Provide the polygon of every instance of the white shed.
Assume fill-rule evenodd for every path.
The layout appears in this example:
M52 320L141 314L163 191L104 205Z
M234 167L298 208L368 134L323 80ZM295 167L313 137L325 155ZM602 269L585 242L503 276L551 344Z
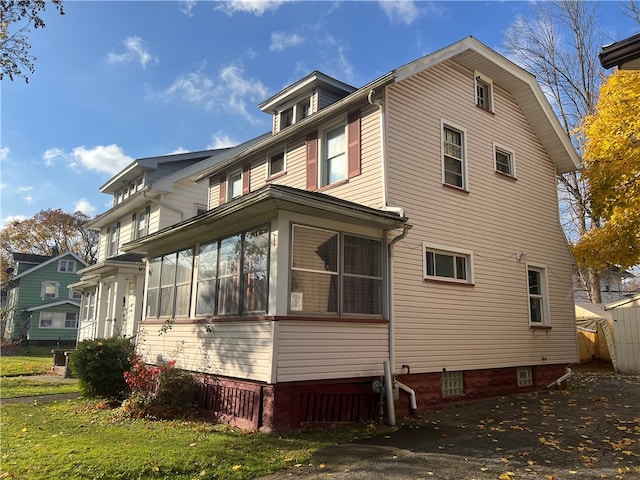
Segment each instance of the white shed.
M614 340L618 371L625 373L629 373L640 374L640 294L635 295L609 304L604 307L606 311L611 311L613 322Z

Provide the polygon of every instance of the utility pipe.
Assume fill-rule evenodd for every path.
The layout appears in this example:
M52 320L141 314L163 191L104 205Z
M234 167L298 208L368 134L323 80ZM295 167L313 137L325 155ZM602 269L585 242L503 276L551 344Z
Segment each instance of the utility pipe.
M566 381L566 380L572 376L572 371L569 367L565 367L566 369L566 373L548 385L547 386L546 388L550 388L554 386L560 386L562 382Z
M414 390L398 381L394 381L395 385L401 390L407 392L410 396L410 415L413 416L417 413L417 409L416 394Z
M384 387L387 399L387 406L388 422L389 426L395 426L396 422L394 400L393 387L393 383L389 361L385 360L383 364L384 366Z

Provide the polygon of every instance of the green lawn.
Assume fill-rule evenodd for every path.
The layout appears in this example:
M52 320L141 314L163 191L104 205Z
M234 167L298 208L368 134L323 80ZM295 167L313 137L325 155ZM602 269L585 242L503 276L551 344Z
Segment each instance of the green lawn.
M27 377L0 377L0 399L21 397L68 393L80 393L81 390L78 382L62 382L54 380L43 380Z
M36 405L14 404L2 406L0 449L2 453L2 470L0 478L43 480L52 478L105 480L110 479L185 479L249 479L288 467L304 464L315 450L332 444L348 442L358 435L367 435L371 432L365 428L323 432L313 432L284 437L239 431L205 422L134 420L120 417L117 410L105 410L99 403L82 400L37 404Z
M25 375L46 373L50 371L53 364L52 347L11 347L2 349L0 360L0 375L7 376Z

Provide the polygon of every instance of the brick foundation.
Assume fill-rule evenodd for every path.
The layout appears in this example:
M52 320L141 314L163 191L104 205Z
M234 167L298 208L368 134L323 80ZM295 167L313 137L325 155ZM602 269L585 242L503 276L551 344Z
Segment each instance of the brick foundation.
M380 408L379 397L370 386L377 378L345 379L270 385L254 382L207 375L196 375L201 386L198 395L198 404L203 415L247 429L266 431L287 431L299 429L309 425L319 425L378 421ZM544 388L565 373L564 365L532 366L533 385L520 387L517 380L517 367L479 370L464 371L464 395L441 397L441 373L398 375L397 380L415 391L418 411L427 411L461 402L531 391ZM399 398L395 403L397 417L409 415L409 396L401 391Z

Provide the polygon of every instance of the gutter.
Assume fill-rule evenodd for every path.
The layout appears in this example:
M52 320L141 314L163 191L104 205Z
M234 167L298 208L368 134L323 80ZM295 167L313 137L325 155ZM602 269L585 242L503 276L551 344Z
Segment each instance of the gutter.
M190 178L197 183L226 169L239 160L269 147L272 143L281 142L299 134L304 130L321 123L328 117L334 115L336 112L352 103L365 98L369 95L370 90L381 87L395 81L396 76L395 71L391 71L357 90L351 94L324 108L316 113L276 134L272 135L266 139L242 151L228 159L204 171L197 176Z

